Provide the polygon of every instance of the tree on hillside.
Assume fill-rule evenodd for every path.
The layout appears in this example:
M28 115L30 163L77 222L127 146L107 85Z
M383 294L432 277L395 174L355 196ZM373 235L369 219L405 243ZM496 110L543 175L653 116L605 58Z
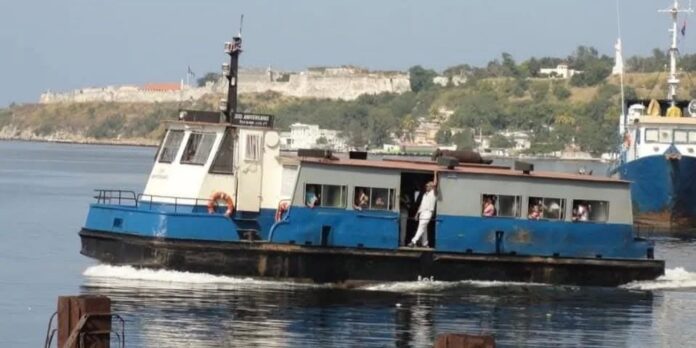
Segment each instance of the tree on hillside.
M510 140L510 139L500 134L494 134L491 138L490 140L490 144L491 148L509 148L513 146L514 146L514 142Z
M513 77L517 78L520 77L520 73L517 67L517 65L512 55L506 52L502 52L502 68L503 76L509 77Z
M442 145L446 144L450 144L452 141L452 132L448 129L441 128L436 134L435 141L436 139L437 144L442 144Z
M205 86L207 82L215 82L220 79L221 75L222 74L212 72L208 72L202 77L197 79L197 83L198 87L203 87Z
M424 68L419 65L410 68L409 73L411 89L414 92L419 92L430 88L434 86L433 79L438 74L433 70Z
M469 130L465 130L452 135L451 141L456 145L458 150L470 150L475 147L475 143L473 133Z
M579 46L571 56L567 57L571 67L582 72L574 75L570 80L570 84L574 86L593 86L602 82L610 75L614 61L609 57L605 55L599 56L598 51L593 47Z

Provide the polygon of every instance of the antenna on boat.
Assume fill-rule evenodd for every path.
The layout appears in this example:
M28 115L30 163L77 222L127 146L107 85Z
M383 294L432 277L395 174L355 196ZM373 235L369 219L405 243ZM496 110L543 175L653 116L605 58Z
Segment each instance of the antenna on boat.
M677 77L677 71L676 62L678 51L677 45L678 27L677 19L679 13L685 13L689 14L694 12L691 7L691 0L688 9L680 9L679 6L678 0L674 0L672 7L662 10L658 10L658 12L671 14L672 20L672 26L670 30L672 42L669 50L670 60L670 72L668 80L668 93L667 98L670 102L671 106L675 106L676 96L676 91L680 81Z
M225 114L226 122L230 123L233 116L237 111L237 107L238 95L237 91L238 77L238 69L239 57L242 51L242 40L241 36L243 21L243 14L240 20L240 29L238 35L234 37L231 42L226 42L224 47L225 51L230 57L230 64L226 63L222 65L222 70L223 74L228 81L228 89L227 98L222 100L220 104L220 110Z
M620 83L620 91L622 116L623 126L621 132L624 132L623 128L624 128L627 122L627 118L625 98L624 83L624 72L622 48L621 32L620 9L620 0L616 0L617 29L618 39L615 47L616 51L616 66L620 69L619 73Z

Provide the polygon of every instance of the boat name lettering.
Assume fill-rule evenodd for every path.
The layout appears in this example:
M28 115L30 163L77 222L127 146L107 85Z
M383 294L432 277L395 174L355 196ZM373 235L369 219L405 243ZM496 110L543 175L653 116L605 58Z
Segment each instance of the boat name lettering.
M263 128L272 128L274 119L273 115L259 114L255 114L237 113L231 118L231 123L235 125L244 126Z

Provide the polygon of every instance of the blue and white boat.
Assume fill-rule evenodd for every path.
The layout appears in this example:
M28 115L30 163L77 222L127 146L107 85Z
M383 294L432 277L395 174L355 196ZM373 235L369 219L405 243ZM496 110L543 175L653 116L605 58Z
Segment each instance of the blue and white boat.
M236 113L236 77L241 38L225 46L233 61L224 67L231 91L221 106L222 112L181 111L180 119L169 123L143 194L119 190L97 190L96 203L92 204L80 234L83 254L106 263L230 275L337 283L349 285L385 281L410 281L424 278L449 281L470 279L613 286L636 280L654 279L664 273L664 261L654 260L653 243L634 236L628 181L582 175L535 172L529 165L518 169L491 165L453 162L447 157L439 163L428 161L369 160L363 154L340 159L325 151L303 151L293 157L280 154L278 132L272 129L273 116ZM436 210L429 226L430 248L413 248L405 246L418 225L413 217L426 181L438 182ZM484 202L495 204L494 212L482 210Z
M619 165L615 170L621 179L631 181L631 189L636 225L640 228L645 228L658 231L675 231L696 228L696 100L691 102L677 99L677 88L680 82L677 75L677 17L679 13L693 11L679 8L678 1L674 1L672 8L661 11L669 13L672 19L670 57L670 73L667 81L668 87L667 98L662 100L629 100L624 104L623 113L620 119L620 133L623 137L623 142Z

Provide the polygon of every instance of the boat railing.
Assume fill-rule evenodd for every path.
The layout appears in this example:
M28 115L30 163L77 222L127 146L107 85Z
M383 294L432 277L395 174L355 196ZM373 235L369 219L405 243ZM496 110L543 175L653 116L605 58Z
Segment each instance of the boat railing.
M94 197L97 201L98 204L112 204L132 206L137 206L137 197L134 191L111 189L95 189L96 194Z
M146 208L150 210L156 208L161 209L165 206L173 206L174 212L184 212L183 208L186 207L185 212L196 212L198 207L206 211L209 203L211 199L205 198L194 198L170 196L143 194L137 194L133 191L112 189L95 189L96 193L94 197L98 204L129 206L140 208Z
M194 212L199 206L206 209L211 199L205 198L193 198L170 196L143 194L139 194L137 197L137 207L146 207L151 210L155 207L163 205L173 205L174 209L174 212L178 212L180 208L186 207L190 209L192 207Z

